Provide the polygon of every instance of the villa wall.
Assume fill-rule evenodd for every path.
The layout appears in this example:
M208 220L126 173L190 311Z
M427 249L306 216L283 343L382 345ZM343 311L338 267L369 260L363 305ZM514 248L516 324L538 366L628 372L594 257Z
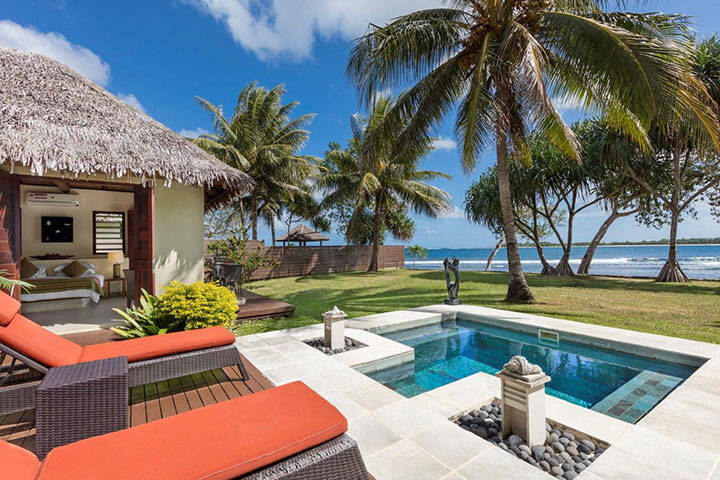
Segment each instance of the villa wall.
M184 283L191 283L203 280L203 266L204 244L203 234L204 204L204 189L174 183L170 188L157 184L154 191L154 263L155 291L158 295L171 280L178 280Z

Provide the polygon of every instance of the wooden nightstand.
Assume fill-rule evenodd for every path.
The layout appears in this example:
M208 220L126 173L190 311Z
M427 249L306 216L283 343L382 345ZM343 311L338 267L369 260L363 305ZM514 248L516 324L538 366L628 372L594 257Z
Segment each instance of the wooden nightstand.
M121 293L124 298L126 295L126 278L106 278L104 284L105 298L110 298L110 286L112 282L121 282Z

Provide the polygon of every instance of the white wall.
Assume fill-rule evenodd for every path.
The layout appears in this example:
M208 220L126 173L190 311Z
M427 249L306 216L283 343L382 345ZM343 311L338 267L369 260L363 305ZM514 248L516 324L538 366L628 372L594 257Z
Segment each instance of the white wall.
M203 280L204 230L203 222L204 214L204 193L202 188L191 187L175 183L169 188L157 183L154 192L155 211L154 220L154 269L156 294L162 293L164 286L174 279L185 283L192 283Z
M21 185L20 189L21 197L21 226L22 256L27 257L49 253L57 253L75 256L80 259L86 259L95 264L99 272L106 276L112 276L112 265L107 262L107 255L93 255L92 223L93 211L111 211L126 212L133 208L133 194L125 192L112 192L95 190L74 189L70 192L80 194L80 207L41 205L31 205L26 203L26 192L52 192L59 193L58 188L26 185ZM41 238L41 216L61 216L73 218L73 243L42 243ZM39 264L47 264L54 266L65 262L56 260L52 261L38 261Z

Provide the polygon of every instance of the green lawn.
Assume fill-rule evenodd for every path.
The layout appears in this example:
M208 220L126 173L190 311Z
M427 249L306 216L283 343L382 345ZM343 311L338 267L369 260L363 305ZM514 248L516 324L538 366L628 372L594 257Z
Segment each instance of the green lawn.
M461 272L460 297L464 303L525 312L579 321L716 343L720 343L720 282L694 282L688 285L670 284L659 284L650 280L591 277L564 279L529 275L528 279L538 303L527 305L516 305L503 302L507 281L507 274L479 272ZM322 313L336 305L352 317L432 304L442 302L446 295L444 273L439 271L407 270L391 270L374 274L360 273L320 275L253 282L246 287L260 294L292 303L297 307L292 318L253 321L242 324L237 330L239 335L307 325L321 321Z

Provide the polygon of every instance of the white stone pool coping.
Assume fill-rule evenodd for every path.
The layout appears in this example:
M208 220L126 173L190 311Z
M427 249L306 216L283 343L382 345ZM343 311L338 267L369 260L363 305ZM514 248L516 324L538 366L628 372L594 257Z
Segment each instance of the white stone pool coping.
M438 323L443 318L454 318L457 313L480 317L485 321L497 320L594 338L598 342L619 342L639 353L647 353L646 349L661 350L661 356L691 355L708 361L639 422L633 425L547 395L547 417L610 443L611 447L594 463L577 477L581 480L616 479L720 479L720 346L706 343L470 305L451 306L434 305L410 310L391 312L348 320L346 335L369 346L330 357L305 344L303 340L322 336L322 324L239 337L236 344L242 353L276 385L300 379L331 402L348 418L350 435L358 442L369 470L377 480L392 479L546 479L552 477L453 424L447 418L487 403L500 394L500 381L492 375L479 373L408 399L357 371L384 368L413 359L412 349L376 334Z

